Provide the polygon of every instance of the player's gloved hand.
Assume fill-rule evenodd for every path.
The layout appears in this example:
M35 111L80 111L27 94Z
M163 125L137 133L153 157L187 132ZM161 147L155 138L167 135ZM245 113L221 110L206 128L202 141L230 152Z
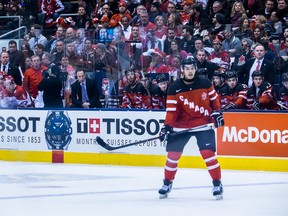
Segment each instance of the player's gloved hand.
M230 103L226 105L223 109L225 110L232 109L237 109L237 106L232 102L230 102Z
M223 114L221 111L214 111L211 115L212 119L213 117L215 121L215 126L216 128L220 127L224 125L224 121Z
M261 107L261 103L259 101L255 101L253 104L254 111L255 110L261 110L262 108Z
M174 132L173 128L168 125L164 125L161 129L159 136L160 141L163 142L168 140L168 136L169 134Z

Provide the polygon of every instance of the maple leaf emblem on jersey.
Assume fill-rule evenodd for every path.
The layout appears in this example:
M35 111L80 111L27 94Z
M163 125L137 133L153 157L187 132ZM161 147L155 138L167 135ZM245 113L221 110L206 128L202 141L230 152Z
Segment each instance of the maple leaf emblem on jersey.
M207 100L207 93L205 92L203 92L201 96L202 101L203 100Z

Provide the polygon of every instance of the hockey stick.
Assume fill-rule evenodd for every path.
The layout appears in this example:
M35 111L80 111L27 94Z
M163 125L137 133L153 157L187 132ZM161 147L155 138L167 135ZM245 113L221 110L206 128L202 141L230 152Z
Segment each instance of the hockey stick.
M159 137L155 137L139 141L125 145L114 147L113 147L106 143L103 139L98 136L96 138L97 143L101 146L107 150L112 151L118 149L124 148L142 143L151 141L159 139ZM202 131L212 129L216 128L215 127L213 123L208 123L210 124L207 124L192 128L179 131L169 134L169 136L174 136L186 133L193 132Z

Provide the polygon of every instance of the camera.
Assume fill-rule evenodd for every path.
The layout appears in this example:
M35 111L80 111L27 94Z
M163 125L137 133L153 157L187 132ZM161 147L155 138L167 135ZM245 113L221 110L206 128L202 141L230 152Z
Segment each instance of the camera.
M59 75L59 79L62 81L67 81L68 73L69 72L60 72Z

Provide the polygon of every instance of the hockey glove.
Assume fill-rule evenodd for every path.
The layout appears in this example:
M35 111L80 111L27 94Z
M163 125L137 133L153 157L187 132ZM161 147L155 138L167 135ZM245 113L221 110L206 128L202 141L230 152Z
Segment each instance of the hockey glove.
M215 121L215 127L218 128L224 125L224 121L223 114L221 111L214 111L211 115L211 117L213 117Z
M170 133L174 132L173 128L168 125L164 125L161 129L159 136L159 138L161 142L164 142L168 140L168 137Z
M223 109L225 110L232 109L237 109L237 106L232 102L230 102L230 103L226 105Z
M261 107L261 103L259 101L255 101L253 104L253 109L256 110L261 110L262 108Z

